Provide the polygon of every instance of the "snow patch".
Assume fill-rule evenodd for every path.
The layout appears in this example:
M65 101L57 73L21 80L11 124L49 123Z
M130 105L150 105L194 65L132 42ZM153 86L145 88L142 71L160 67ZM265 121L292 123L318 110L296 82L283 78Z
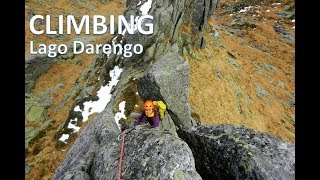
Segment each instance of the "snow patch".
M74 111L78 112L76 111L82 112L82 110L81 110L79 105L75 107L74 110Z
M71 119L68 125L69 130L70 129L73 129L73 133L76 132L78 132L79 131L81 127L76 126L71 122L77 122L77 118L73 119Z
M147 15L149 10L150 10L152 4L152 0L149 0L143 4L140 8L140 10L142 13L142 15Z
M120 112L117 112L115 115L115 121L119 128L120 130L121 125L119 124L119 120L123 118L124 119L126 119L126 116L124 115L125 109L125 105L126 101L121 101L123 102L119 103L119 108Z
M66 140L69 138L69 134L63 134L61 138L59 140L67 144Z
M294 19L290 22L295 22L295 19Z
M249 7L244 7L244 9L242 9L238 12L240 13L245 12L251 9L253 7L251 6L247 6Z
M99 90L97 92L97 96L99 97L98 101L93 101L91 100L83 103L84 107L81 111L79 106L75 106L74 111L78 111L82 112L83 120L83 122L87 121L89 116L94 113L100 113L106 106L110 101L111 99L111 91L113 86L116 86L119 80L118 79L120 76L123 70L124 69L117 67L119 66L115 66L109 73L111 80L106 86L101 86Z
M140 10L142 15L148 15L148 11L150 10L152 4L152 0L149 0L142 5L140 4L143 2L139 1L139 4L138 2L137 6L141 5ZM134 22L133 28L134 34L137 29L138 29L137 24L138 20L140 17L141 16L136 16ZM126 33L126 28L123 32L122 30L122 37L123 35L123 38Z
M274 3L271 5L281 5L281 3Z
M77 105L74 109L75 112L81 112L82 114L83 119L82 121L84 122L88 120L89 115L90 115L94 113L100 113L107 105L110 102L111 98L111 91L113 86L116 86L119 80L118 79L122 73L123 69L118 67L119 66L115 66L109 73L111 79L107 85L105 86L101 86L99 90L97 91L97 95L99 99L96 101L92 101L84 102L83 105L84 106L83 110L81 110L79 105ZM81 127L79 127L73 124L73 122L77 122L77 118L73 119L72 118L68 124L67 128L72 129L74 129L72 133L77 132L79 131ZM63 134L59 139L59 141L61 141L65 143L68 143L65 141L69 138L69 134Z
M269 8L267 11L266 9L266 12L270 12Z

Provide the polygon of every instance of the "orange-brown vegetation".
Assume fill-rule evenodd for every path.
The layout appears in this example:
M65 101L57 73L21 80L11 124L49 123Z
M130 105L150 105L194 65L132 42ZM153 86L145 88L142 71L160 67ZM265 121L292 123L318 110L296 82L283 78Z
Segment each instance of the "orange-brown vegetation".
M280 35L275 32L273 28L275 21L281 19L274 14L281 11L283 7L273 8L267 6L263 6L261 12L265 12L268 7L272 12L261 14L268 20L260 20L255 30L239 30L236 34L242 34L244 38L237 38L229 33L225 29L219 30L220 36L218 42L215 42L210 34L210 28L226 24L230 26L231 18L228 14L221 16L215 21L212 17L209 23L210 25L205 36L207 43L206 48L199 50L194 50L195 54L203 60L198 61L188 56L185 57L191 65L191 72L190 101L201 121L205 124L224 124L224 123L247 126L256 130L269 133L284 140L291 142L295 142L295 130L294 123L289 116L294 116L295 108L286 106L284 102L290 99L295 90L294 77L294 45L285 43ZM258 71L256 65L260 63L265 63L273 65L277 70L276 72L270 71ZM261 87L266 90L268 94L266 99L259 97L256 92L257 86ZM238 70L226 60L233 58L240 66ZM285 82L285 90L278 85L279 81ZM292 25L290 19L285 22L288 29ZM259 45L265 52L255 48L251 48L255 45ZM217 68L221 71L222 79L217 76ZM219 9L214 14L219 14L223 10Z
M94 55L89 55L84 53L75 56L81 59L81 63L77 63L69 60L55 64L45 73L36 80L35 87L32 93L36 96L54 87L60 83L64 84L50 94L53 98L53 103L48 109L44 121L51 119L54 121L46 128L43 135L31 145L26 154L26 161L32 168L30 172L24 177L28 180L47 179L51 179L59 164L61 163L69 149L83 128L81 128L79 132L73 133L68 140L68 143L62 147L57 145L57 141L55 137L59 127L65 123L69 114L69 110L73 107L74 100L69 100L58 110L54 109L65 99L65 96L70 89L74 87L77 80L81 75L90 65L93 61ZM50 14L54 17L52 24L53 28L57 27L57 21L58 15L62 14L66 15L70 13L79 18L84 15L103 15L107 17L112 14L116 16L122 14L125 7L120 0L111 1L106 4L103 4L99 1L88 1L85 5L77 4L71 1L57 0L58 1L31 0L25 3L26 10L25 31L25 48L27 55L29 50L29 42L32 40L38 43L43 43L47 44L56 43L66 43L74 38L76 35L65 35L64 39L60 40L54 40L45 35L35 35L30 32L29 25L28 12L32 11L35 14L45 15ZM104 43L110 39L111 35L107 33L103 35L99 35L93 43ZM40 127L41 124L26 120L26 126ZM89 116L89 120L84 123L81 123L81 127L85 127L93 119L94 115ZM88 4L96 7L96 11L88 9ZM42 24L39 28L44 28Z

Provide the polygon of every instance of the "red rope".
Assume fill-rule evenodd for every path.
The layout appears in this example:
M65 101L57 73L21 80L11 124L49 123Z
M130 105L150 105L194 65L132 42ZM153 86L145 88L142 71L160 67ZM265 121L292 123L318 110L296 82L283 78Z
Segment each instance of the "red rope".
M120 155L119 166L118 176L118 180L121 180L121 176L122 166L122 160L123 156L124 146L125 133L123 133L122 138L122 142Z

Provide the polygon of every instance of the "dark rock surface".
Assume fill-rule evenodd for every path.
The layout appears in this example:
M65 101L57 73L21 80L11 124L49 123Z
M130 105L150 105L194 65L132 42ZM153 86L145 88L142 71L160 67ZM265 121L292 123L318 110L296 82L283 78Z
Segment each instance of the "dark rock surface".
M204 126L194 127L190 129L181 129L177 132L181 138L187 142L192 151L195 158L196 166L198 172L203 179L286 179L294 179L295 171L295 145L288 143L264 133L256 132L243 126L239 127L228 125L218 125L216 126Z

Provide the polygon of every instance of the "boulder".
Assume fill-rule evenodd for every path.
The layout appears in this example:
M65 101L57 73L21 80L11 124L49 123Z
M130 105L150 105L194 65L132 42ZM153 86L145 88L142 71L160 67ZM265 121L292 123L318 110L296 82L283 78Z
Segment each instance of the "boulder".
M176 127L172 119L168 113L166 112L165 111L165 115L163 119L162 118L159 124L160 129L169 131L174 132L176 132Z
M90 170L94 160L95 154L100 151L104 145L106 150L111 149L107 145L111 146L113 144L119 144L117 138L120 132L114 120L110 106L109 104L104 112L99 113L85 129L81 133L77 139L69 150L64 160L59 166L56 171L52 179L71 179L75 178L80 179L90 179Z
M145 126L139 126L128 133L125 137L125 142L122 169L122 179L174 179L177 177L184 179L201 179L201 178L195 169L192 153L187 144L178 137L176 133L162 130L159 128L151 128L147 125ZM95 160L91 168L93 172L92 177L95 179L105 179L109 176L109 179L116 179L118 172L120 142L119 143L107 146L99 151L96 155Z
M238 127L230 125L218 125L214 126L200 126L189 129L182 129L178 130L179 137L186 141L191 149L195 158L196 167L198 172L203 179L294 179L295 173L295 146L265 133L258 132L242 126Z
M151 128L148 126L138 126L127 134L125 137L124 153L122 165L122 179L202 179L196 171L194 163L194 159L191 151L187 144L178 137L176 133L158 128ZM94 118L93 120L81 134L69 151L53 177L53 180L58 179L81 179L85 180L94 179L117 179L118 176L119 160L121 145L121 135L114 121L109 104L106 109Z
M182 59L182 58L177 52L173 51L168 51L146 70L143 76L140 79L139 77L137 86L139 95L144 101L148 99L157 100L162 100L167 106L167 111L175 122L176 126L190 127L193 125L193 121L191 117L190 106L188 101L189 97L190 70L188 62Z

